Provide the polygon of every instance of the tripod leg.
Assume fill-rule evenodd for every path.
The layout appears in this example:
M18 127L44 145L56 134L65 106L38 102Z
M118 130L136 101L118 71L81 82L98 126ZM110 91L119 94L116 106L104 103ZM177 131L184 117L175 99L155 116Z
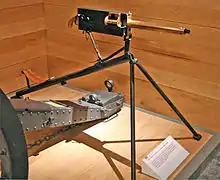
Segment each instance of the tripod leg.
M131 134L131 176L132 180L136 180L136 153L135 136L135 90L134 73L134 64L132 60L130 60L130 105L131 103L130 112L130 116Z
M202 136L196 132L192 126L190 124L184 117L176 107L167 96L163 91L153 79L150 75L138 61L136 61L136 64L137 66L140 70L146 77L150 82L153 85L163 98L169 105L182 121L188 128L192 133L193 134L193 138L196 140L200 140Z

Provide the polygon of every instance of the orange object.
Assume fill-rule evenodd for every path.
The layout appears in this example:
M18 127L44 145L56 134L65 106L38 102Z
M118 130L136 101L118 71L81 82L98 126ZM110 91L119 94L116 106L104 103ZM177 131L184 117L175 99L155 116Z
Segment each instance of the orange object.
M23 75L24 74L31 82L37 83L41 83L47 80L46 78L41 77L33 72L32 71L31 69L26 69L21 71Z

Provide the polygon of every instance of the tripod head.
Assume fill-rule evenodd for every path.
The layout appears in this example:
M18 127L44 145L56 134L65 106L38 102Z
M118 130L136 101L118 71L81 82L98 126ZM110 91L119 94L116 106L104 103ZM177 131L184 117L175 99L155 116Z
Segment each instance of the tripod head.
M130 35L131 33L131 28L143 29L157 31L172 33L179 34L186 34L190 33L190 30L185 28L180 28L168 27L156 25L141 21L134 20L132 19L132 15L131 13L112 11L95 10L93 9L78 8L78 14L74 17L69 20L69 26L72 27L74 23L78 25L79 29L87 32L95 32L113 35L118 36Z

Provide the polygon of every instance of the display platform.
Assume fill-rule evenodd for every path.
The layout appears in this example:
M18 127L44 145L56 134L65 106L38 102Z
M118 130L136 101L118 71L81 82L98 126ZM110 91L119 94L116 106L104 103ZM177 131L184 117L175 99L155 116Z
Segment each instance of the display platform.
M115 180L130 180L130 174L130 109L127 107L123 107L122 111L115 117L103 122L95 122L84 124L54 138L48 142L34 148L29 151L29 160L30 164L29 171L29 176L30 180L48 179L59 180L63 179L68 180L76 179L77 180ZM136 144L137 150L136 154L137 162L137 179L140 180L154 179L141 173L141 169L142 159L169 135L176 139L190 154L186 160L175 170L170 177L171 180L178 175L181 171L199 152L212 137L212 135L204 132L200 132L203 137L200 141L196 141L193 139L191 134L185 126L169 121L157 116L136 110ZM36 93L34 93L29 97L36 99L77 99L85 94L78 91L74 91L65 87L57 86L55 87L46 89ZM26 133L27 142L29 143L54 131L54 129L45 129L47 130L31 133L32 132Z

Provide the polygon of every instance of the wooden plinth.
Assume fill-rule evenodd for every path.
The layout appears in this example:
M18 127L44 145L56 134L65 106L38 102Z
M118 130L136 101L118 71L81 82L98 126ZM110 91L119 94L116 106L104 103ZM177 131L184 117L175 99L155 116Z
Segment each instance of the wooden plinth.
M130 120L129 116L130 112L128 107L124 107L118 116L108 121L88 123L59 136L49 142L44 144L29 151L30 159L29 157L30 165L29 174L30 180L48 179L59 180L63 179L68 180L118 180L130 180ZM201 133L203 136L202 140L198 141L193 140L191 134L185 126L171 122L162 118L139 111L136 111L136 144L137 150L136 154L137 164L137 179L140 180L152 179L152 178L141 173L141 167L142 159L151 151L163 140L169 135L176 139L182 146L190 152L190 155L170 177L171 180L180 172L210 139L212 135L202 132ZM50 98L57 99L76 99L84 93L71 90L64 87L55 87L32 95L31 98L40 99ZM27 133L26 135L28 143L34 140L54 130L50 129L36 133ZM31 156L32 154L36 154L40 152L38 156ZM64 141L61 140L68 140L68 144Z

